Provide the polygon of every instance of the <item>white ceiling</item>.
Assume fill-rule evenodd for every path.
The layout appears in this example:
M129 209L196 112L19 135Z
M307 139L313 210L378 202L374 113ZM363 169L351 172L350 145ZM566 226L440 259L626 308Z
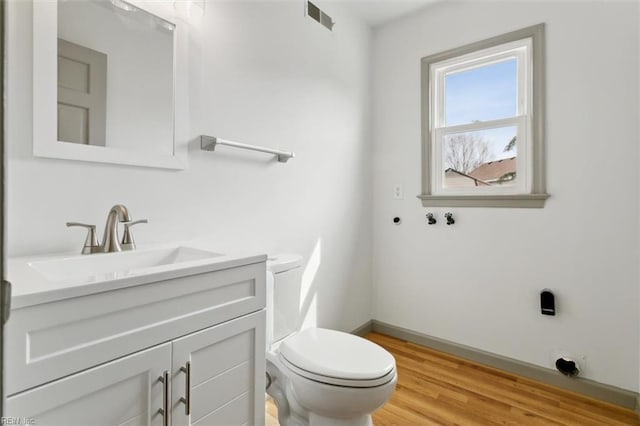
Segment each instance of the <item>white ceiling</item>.
M340 2L354 15L363 20L371 26L376 26L381 25L394 19L410 13L441 0L345 0Z

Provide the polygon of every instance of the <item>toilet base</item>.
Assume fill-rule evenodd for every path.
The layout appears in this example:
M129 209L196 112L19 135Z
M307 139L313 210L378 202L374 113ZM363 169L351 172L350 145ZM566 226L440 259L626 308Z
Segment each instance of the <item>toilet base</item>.
M387 384L373 388L348 388L311 381L288 370L280 361L276 353L267 351L267 372L270 379L267 392L274 400L278 409L278 419L281 426L373 426L371 413L386 403L394 391L397 380L397 372ZM338 417L330 417L335 413Z
M294 414L289 412L288 415L280 416L280 411L279 413L279 421L281 426L373 426L372 417L369 415L365 415L355 418L344 419L332 418L312 413L307 412L307 418L300 416L299 412ZM288 403L285 403L284 409L287 410L289 409ZM279 411L278 401L274 400L274 402Z
M366 415L356 418L342 419L332 418L321 416L315 413L309 413L309 426L373 426L371 415Z

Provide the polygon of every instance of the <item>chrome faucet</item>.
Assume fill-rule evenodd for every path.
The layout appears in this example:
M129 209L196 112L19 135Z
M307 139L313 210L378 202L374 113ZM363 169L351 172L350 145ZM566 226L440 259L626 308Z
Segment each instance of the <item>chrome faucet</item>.
M131 232L130 227L136 224L143 223L147 223L147 219L138 220L132 222L127 207L121 204L117 204L112 207L108 214L103 237L102 244L99 245L95 231L95 225L91 225L77 222L67 222L67 227L79 226L88 228L88 233L81 254L105 253L135 250L135 243ZM121 221L125 226L125 230L122 242L119 241L118 232L118 225Z
M101 247L103 252L118 252L122 251L120 243L118 240L118 222L130 222L131 220L128 210L123 204L117 204L112 207L108 214Z

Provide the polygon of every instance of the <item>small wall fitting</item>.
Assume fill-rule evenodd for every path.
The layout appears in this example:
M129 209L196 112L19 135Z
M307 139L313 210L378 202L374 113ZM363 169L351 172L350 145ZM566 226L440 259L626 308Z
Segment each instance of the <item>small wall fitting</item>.
M445 216L446 222L447 225L451 225L455 224L455 219L454 221L453 214L450 212L446 212L444 216Z
M580 369L578 363L574 360L570 358L566 357L559 357L555 362L556 369L561 373L566 376L571 377L575 377L579 375Z

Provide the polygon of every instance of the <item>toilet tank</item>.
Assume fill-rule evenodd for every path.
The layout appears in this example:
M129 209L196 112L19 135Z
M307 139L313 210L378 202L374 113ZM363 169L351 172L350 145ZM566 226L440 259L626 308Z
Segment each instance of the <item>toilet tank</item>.
M267 291L266 295L267 313L267 337L266 341L267 347L296 331L299 325L300 311L300 300L302 273L302 256L294 254L282 254L267 257Z

